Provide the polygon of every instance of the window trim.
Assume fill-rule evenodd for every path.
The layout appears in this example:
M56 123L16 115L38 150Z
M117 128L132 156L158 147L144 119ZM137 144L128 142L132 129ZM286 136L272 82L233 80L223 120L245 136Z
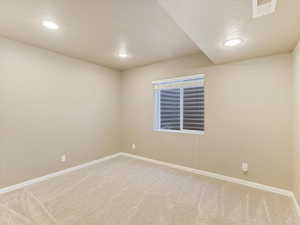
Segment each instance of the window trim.
M176 133L193 134L200 135L204 135L206 131L187 130L183 129L183 89L185 88L180 87L180 114L180 130L163 129L159 128L160 126L160 116L160 90L173 89L175 88L171 87L169 88L164 88L158 89L154 91L154 105L155 103L154 110L153 131L163 132ZM160 83L167 83L175 81L175 82L190 79L201 76L204 78L205 74L197 74L197 75L181 77L177 78L164 80L152 82L153 84Z
M153 131L162 132L177 133L189 134L200 135L204 135L205 133L205 131L200 131L184 130L174 130L162 129L154 128Z

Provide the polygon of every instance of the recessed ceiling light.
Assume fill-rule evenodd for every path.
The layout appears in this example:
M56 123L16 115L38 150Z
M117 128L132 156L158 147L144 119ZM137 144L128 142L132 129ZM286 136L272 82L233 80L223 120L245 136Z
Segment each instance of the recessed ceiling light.
M128 53L127 52L126 48L122 47L123 48L120 48L117 54L118 57L124 59L129 57Z
M242 43L243 42L242 39L238 38L236 38L234 39L227 40L224 42L224 46L229 47L237 46L238 45Z
M57 25L57 24L52 21L48 20L45 20L44 19L43 24L47 29L56 30L60 27Z
M127 58L128 56L128 54L124 52L122 52L117 55L121 58Z

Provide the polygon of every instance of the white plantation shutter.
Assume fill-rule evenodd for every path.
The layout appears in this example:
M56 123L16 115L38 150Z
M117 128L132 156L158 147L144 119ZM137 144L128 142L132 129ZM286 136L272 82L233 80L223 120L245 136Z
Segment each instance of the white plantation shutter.
M200 87L194 87L184 88L183 91L183 129L185 130L189 130L204 131L204 86Z
M179 132L198 133L203 133L204 131L204 75L196 75L194 76L184 77L153 82L153 86L155 91L155 129L158 130Z
M174 89L170 89L162 90L160 92L160 127L161 129L180 130L180 123L181 119L180 110L180 91L179 87Z

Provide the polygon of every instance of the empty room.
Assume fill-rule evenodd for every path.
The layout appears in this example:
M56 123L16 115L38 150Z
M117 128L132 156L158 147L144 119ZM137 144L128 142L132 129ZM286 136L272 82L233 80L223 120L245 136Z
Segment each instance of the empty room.
M294 0L64 0L1 0L0 5L0 225L300 225L300 0Z

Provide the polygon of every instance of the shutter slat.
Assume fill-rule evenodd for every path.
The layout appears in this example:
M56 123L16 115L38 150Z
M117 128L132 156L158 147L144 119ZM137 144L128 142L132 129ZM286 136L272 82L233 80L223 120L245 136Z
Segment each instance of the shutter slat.
M161 125L169 125L180 124L180 121L179 123L177 119L177 121L175 120L171 121L173 120L169 121L167 121L161 122Z
M175 114L180 113L179 109L176 108L177 109L168 110L170 109L162 109L161 107L161 114L166 114L170 113L171 114ZM179 108L179 106L177 107Z
M205 96L199 96L195 97L194 96L190 97L186 97L184 98L185 102L199 102L203 101L203 97Z
M199 108L204 109L204 105L200 105L194 104L195 105L190 104L192 105L184 105L183 104L184 108L188 109L193 108L197 108L198 109Z
M184 111L184 114L189 114L200 113L200 114L204 112L204 108L203 107L201 108L189 108Z
M204 114L203 111L200 115L190 114L184 114L184 118L204 118Z

